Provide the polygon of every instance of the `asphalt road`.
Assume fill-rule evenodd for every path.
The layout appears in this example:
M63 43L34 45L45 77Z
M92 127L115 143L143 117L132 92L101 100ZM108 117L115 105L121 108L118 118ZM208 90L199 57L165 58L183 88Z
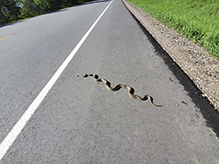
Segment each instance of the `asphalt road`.
M13 143L9 146L0 163L86 163L215 163L219 163L219 143L217 130L214 125L218 122L211 122L204 111L213 110L206 98L202 97L201 93L180 69L132 16L120 0L111 1L96 1L89 4L79 6L40 16L0 28L0 82L0 140L1 144L11 130L62 64L104 10L105 12L94 27L69 63L46 95ZM98 83L91 77L87 78L77 77L77 74L95 73L111 82L112 86L119 84L127 84L135 88L135 93L142 96L147 94L152 96L155 103L163 105L163 107L155 107L148 101L142 101L130 98L125 88L115 92L107 90L103 83Z

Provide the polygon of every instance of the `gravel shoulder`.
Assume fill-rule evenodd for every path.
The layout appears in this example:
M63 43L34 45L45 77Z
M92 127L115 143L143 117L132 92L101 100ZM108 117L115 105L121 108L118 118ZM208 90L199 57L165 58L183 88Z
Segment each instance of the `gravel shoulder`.
M160 22L155 19L144 11L131 3L125 0L123 0L124 3L129 10L141 23L147 30L170 56L181 68L190 78L195 84L202 92L204 97L206 96L213 105L216 108L214 109L219 111L219 61L215 57L210 54L203 48L190 41L184 36L178 33L174 30L164 25Z

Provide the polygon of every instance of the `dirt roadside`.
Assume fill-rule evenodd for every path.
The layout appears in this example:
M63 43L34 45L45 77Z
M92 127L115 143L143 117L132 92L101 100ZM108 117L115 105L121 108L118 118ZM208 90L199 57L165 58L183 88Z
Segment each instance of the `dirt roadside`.
M131 13L137 18L146 29L156 40L162 47L190 78L195 84L202 92L204 97L206 96L213 105L216 108L214 109L219 111L219 61L205 50L204 48L200 47L182 35L178 33L174 30L164 25L160 22L155 19L144 11L126 0L122 0Z

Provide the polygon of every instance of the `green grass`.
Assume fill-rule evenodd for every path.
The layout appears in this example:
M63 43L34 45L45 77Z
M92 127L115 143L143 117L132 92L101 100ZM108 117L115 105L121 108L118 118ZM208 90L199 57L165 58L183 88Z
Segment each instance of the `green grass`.
M18 20L14 20L10 21L7 23L1 23L0 21L0 27L1 27L11 24L18 22L23 21L30 18L31 17L26 17L28 18L23 18L22 20L22 18Z
M184 35L189 39L208 50L208 51L219 59L219 0L127 0L129 1L142 9L152 16L166 25L173 28L178 32Z

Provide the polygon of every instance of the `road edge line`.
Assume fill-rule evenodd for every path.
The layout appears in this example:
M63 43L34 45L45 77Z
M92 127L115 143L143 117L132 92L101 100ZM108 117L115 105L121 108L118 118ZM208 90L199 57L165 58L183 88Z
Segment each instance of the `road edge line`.
M35 99L24 113L10 131L0 144L0 162L19 135L24 128L26 124L27 124L29 120L36 111L39 106L49 92L62 73L70 62L81 46L93 29L103 15L109 7L113 1L113 0L107 5L107 6L104 10L100 15L89 29L76 46L73 50L65 60L52 77L44 87Z

